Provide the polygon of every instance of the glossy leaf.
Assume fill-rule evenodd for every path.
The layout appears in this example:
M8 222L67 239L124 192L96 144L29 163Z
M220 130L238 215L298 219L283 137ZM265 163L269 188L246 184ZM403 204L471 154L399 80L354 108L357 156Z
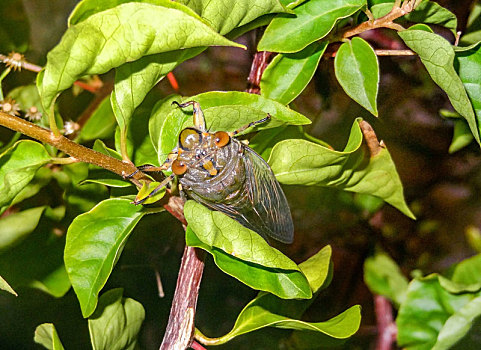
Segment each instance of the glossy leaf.
M335 57L335 72L337 79L344 90L349 96L374 115L378 117L377 105L376 101L380 76L379 75L379 65L376 54L369 44L361 38L356 37L351 40L341 45Z
M301 139L281 141L273 148L268 162L280 183L287 184L330 186L357 193L364 193L376 196L395 207L409 217L415 218L405 202L402 185L390 155L386 148L380 148L377 154L369 154L361 145L363 139L358 120L353 124L347 145L343 151L335 151L324 146Z
M152 110L150 119L149 120L149 132L152 143L154 148L157 153L161 152L159 149L159 145L161 144L160 137L163 128L166 127L165 120L173 110L172 101L179 101L183 98L179 95L174 94L166 97L155 104ZM162 164L164 158L159 155L159 164ZM173 121L176 122L175 118Z
M260 329L267 327L271 327L306 332L317 332L330 338L339 339L344 339L349 337L356 333L359 328L361 318L359 305L354 306L327 321L321 322L307 322L292 318L283 314L279 313L279 310L284 311L288 314L285 309L295 309L295 304L299 301L285 301L268 294L262 293L247 305L240 313L232 330L224 336L209 340L216 345L223 344L238 336ZM324 344L320 342L316 344L318 347ZM287 302L292 305L282 305Z
M98 293L105 284L111 272L121 253L127 239L135 226L145 213L142 211L142 207L131 204L129 200L117 198L104 200L88 212L76 217L68 229L65 251L65 264L70 280L79 300L83 316L87 317L91 315L97 304Z
M179 2L193 9L198 15L204 19L218 32L223 35L228 33L235 28L246 24L261 16L274 13L285 12L284 8L278 0L240 0L236 1L226 0L219 0L215 1L207 0L180 0Z
M145 317L145 312L142 304L130 298L123 298L123 289L118 288L106 292L100 297L98 306L94 313L89 317L88 322L92 346L94 350L132 350L136 349L137 337L143 321Z
M295 16L288 14L283 14L279 15L270 23L265 32L258 45L258 51L268 51L290 53L300 51L310 44L325 37L332 29L338 20L350 16L362 8L366 4L366 0L341 0L333 2L322 0L310 0L293 9Z
M403 276L397 264L385 253L379 253L374 256L367 258L364 264L364 281L373 294L384 295L394 302L398 306L403 303L408 286L408 282L407 278Z
M1 275L0 278L0 290L3 290L8 292L16 296L18 296L18 295L15 291Z
M189 245L203 248L213 255L217 265L225 272L236 278L255 289L268 291L282 298L308 298L312 296L309 284L297 265L279 251L268 244L262 237L220 212L210 210L195 201L188 201L184 207L184 214L189 225L189 232L186 236Z
M260 292L241 312L238 317L232 330L224 336L218 338L210 339L211 344L219 345L227 342L240 335L245 334L266 327L272 327L302 331L303 332L318 332L331 338L341 339L349 337L356 332L359 327L360 321L360 306L355 306L330 320L325 322L311 323L298 320L313 300L283 300L273 295ZM299 265L299 267L308 279L314 293L319 291L321 287L325 287L330 281L332 267L330 262L331 252L331 248L327 246L313 256ZM195 331L200 334L198 330Z
M216 265L225 273L237 279L246 285L254 289L268 292L283 298L310 298L309 288L310 289L305 277L299 271L269 268L256 264L247 262L239 259L221 250L203 243L196 235L190 227L187 227L186 234L186 244L190 246L200 248L210 253L212 256ZM302 286L301 290L298 286Z
M205 49L201 47L156 54L143 57L133 62L127 62L116 69L114 90L112 94L112 106L119 125L121 128L127 128L130 122L135 109L140 105L150 90L171 71L182 62L197 55Z
M139 191L135 199L137 201L139 201L143 199L153 192L160 184L159 182L155 182L155 181L147 183L145 181L141 180L142 184L142 188ZM163 188L159 190L156 194L144 201L142 204L148 204L153 203L159 200L166 194L165 185Z
M88 178L82 181L81 184L88 183L96 183L111 187L123 188L132 186L132 183L125 179L123 179L118 175L99 167L93 165L89 165ZM97 139L94 144L93 149L98 152L102 153L120 160L122 159L120 154L114 150L107 147L102 141Z
M481 298L479 295L465 305L448 318L438 335L436 343L432 349L435 350L445 350L450 349L469 332L473 325L473 321L481 315ZM480 345L478 340L474 346Z
M479 43L481 40L481 4L477 2L471 6L471 11L468 18L466 27L461 36L460 41L461 45L469 45Z
M478 131L481 123L481 88L480 90L481 78L479 75L481 74L481 45L477 44L468 50L456 52L455 61L455 68L464 86L477 118ZM469 137L463 133L463 125L459 126L457 131L455 127L455 136L459 136L458 137L458 147L469 142ZM460 141L464 141L464 142L459 145ZM455 124L460 124L459 122Z
M13 288L24 287L36 288L57 298L62 297L70 288L70 283L63 262L64 238L53 233L53 227L41 223L30 236L15 246L5 251L0 254L0 274L10 283Z
M401 20L405 20L410 22L419 23L434 24L442 26L450 30L455 36L457 29L457 17L452 12L435 2L424 0L418 4L418 6L411 12L401 17ZM393 6L393 3L383 3L375 5L370 8L374 18L379 18L390 12Z
M64 348L59 337L55 327L52 323L45 323L38 326L35 330L34 341L39 344L50 350L63 350Z
M299 263L299 267L308 280L310 286L313 293L316 293L327 286L331 282L332 274L332 264L331 262L332 250L331 246L328 245L323 248L317 253L305 261L300 264Z
M468 258L459 263L454 266L446 277L439 276L439 282L445 289L452 293L473 292L477 292L481 290L481 277L478 272L481 268L481 253L470 258Z
M466 294L452 294L441 287L435 275L418 280L413 280L409 286L404 303L400 307L396 322L398 330L398 345L406 349L431 350L436 343L439 335L449 318L459 311L475 298L479 298L479 293L475 294L470 293Z
M40 91L44 107L48 109L56 97L58 93L71 86L75 80L84 75L104 73L127 62L136 60L144 56L186 48L214 45L234 46L241 47L241 45L231 42L218 34L186 7L167 0L159 1L163 6L144 3L128 3L94 14L83 21L69 28L64 35L61 42L48 54L46 67L42 77Z
M19 213L13 213L0 219L0 252L1 252L17 244L28 236L37 226L41 216L45 209L45 207L37 207L17 212Z
M461 120L455 120L454 123L454 129L453 138L451 143L449 147L449 153L454 153L464 148L470 144L474 139L473 135L470 130L469 125L465 121Z
M286 105L293 101L306 87L313 77L322 56L327 46L327 41L320 43L313 43L298 53L292 54L279 54L273 59L264 72L260 83L261 95L267 98L275 100Z
M459 113L466 119L477 142L480 143L479 131L474 111L462 81L456 72L453 65L455 54L453 49L448 41L436 34L420 30L406 30L398 33L405 43L410 48L418 54L434 82L440 86L445 91L455 110Z
M108 97L101 102L92 114L80 131L79 136L79 141L87 141L106 138L110 137L114 134L115 128L117 124L111 105L110 98Z
M18 142L11 148L0 155L0 213L7 209L14 199L34 177L37 170L44 165L48 163L50 157L42 144L33 141L23 140Z
M272 117L270 121L256 126L256 130L272 128L287 124L298 125L310 124L310 120L304 116L275 101L253 94L231 91L233 92L209 92L183 99L176 102L183 102L192 100L199 102L204 113L207 126L211 130L233 131L253 121L262 119L269 113ZM174 98L169 98L154 107L150 122L150 130L151 138L155 139L159 134L157 150L161 164L169 152L177 145L178 135L182 129L193 124L192 112L184 111L173 106L169 115L164 115ZM250 132L253 128L249 128L244 133Z

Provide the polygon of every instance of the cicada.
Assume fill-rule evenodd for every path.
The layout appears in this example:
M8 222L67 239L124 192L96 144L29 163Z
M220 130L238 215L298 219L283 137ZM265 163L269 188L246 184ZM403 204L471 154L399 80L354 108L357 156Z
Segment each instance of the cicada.
M171 169L172 174L163 180L147 197L134 201L135 204L140 204L153 195L170 182L177 176L181 195L194 200L213 210L222 212L267 239L272 238L284 243L289 243L293 241L294 229L290 210L285 196L269 165L254 150L233 137L252 126L265 122L270 119L270 115L261 120L252 122L236 131L230 132L221 131L211 132L207 130L203 113L198 102L190 101L182 104L174 102L178 107L182 108L192 105L193 109L194 127L187 127L180 132L177 145L169 154L166 160L160 167L148 166L138 168L143 171L161 171Z

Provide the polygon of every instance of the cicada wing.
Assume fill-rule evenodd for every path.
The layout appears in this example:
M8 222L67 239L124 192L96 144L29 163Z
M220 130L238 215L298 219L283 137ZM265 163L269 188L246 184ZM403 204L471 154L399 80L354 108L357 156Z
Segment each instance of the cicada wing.
M242 213L245 218L248 222L252 222L255 231L259 230L265 235L284 243L292 243L294 236L294 227L288 203L286 198L280 185L268 164L255 152L251 148L244 146L245 151L244 154L246 173L246 188L248 191L248 197L251 205L247 210Z
M294 229L290 211L286 198L280 186L268 164L256 153L251 149L243 145L244 153L242 154L246 177L241 195L233 202L227 203L213 202L205 200L205 198L196 198L196 200L202 203L211 209L223 212L240 223L244 226L256 232L265 238L272 238L284 243L292 243L294 234Z

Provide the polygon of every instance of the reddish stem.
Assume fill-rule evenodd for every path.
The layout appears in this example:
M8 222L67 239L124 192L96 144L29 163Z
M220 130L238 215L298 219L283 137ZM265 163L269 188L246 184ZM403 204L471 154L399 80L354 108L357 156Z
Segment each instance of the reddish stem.
M205 350L207 349L200 344L194 340L192 344L191 343L191 348L195 350Z
M185 246L184 251L173 300L165 335L159 350L185 349L192 345L194 333L194 320L199 289L203 271L205 252L201 250L191 247Z
M384 297L379 295L375 295L374 298L375 308L375 312L377 321L378 335L376 345L376 350L391 350L397 335L397 329L393 319L393 312L392 307L388 299Z
M263 51L261 52L256 52L254 56L249 75L248 79L248 87L246 92L256 94L260 94L260 83L262 75L268 64L273 54L272 52Z

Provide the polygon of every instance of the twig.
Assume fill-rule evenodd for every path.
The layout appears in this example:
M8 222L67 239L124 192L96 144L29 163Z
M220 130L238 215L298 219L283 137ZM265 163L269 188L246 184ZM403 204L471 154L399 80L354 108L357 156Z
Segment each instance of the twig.
M394 4L393 8L389 13L382 17L377 19L364 22L358 25L353 28L348 29L342 32L337 36L335 41L341 41L349 38L353 36L358 35L366 31L378 28L388 28L393 29L399 31L405 29L400 25L393 21L413 11L416 7L419 4L420 0L408 0L401 4L401 0L397 0Z
M374 50L374 51L377 56L413 56L417 55L414 51L407 49L403 50L399 50L379 49ZM337 51L333 51L329 57L333 58L337 55Z
M40 141L51 145L79 161L96 165L115 173L121 176L125 176L133 173L138 169L131 163L123 162L114 158L78 144L61 135L56 136L53 132L49 130L12 115L0 111L0 125L28 136ZM134 184L139 185L139 180L151 181L142 172L138 172L130 179Z
M374 295L376 320L377 320L378 333L376 345L376 350L392 350L392 345L396 338L397 334L397 329L395 324L393 320L393 312L392 307L388 299L384 297L379 295Z
M41 71L43 69L42 67L29 62L23 59L19 63L19 64L22 70L23 69L37 73ZM74 82L74 85L76 85L90 92L95 93L99 90L99 87L95 85L91 85L85 82L79 80ZM5 63L9 61L9 56L4 55L0 53L0 61Z

